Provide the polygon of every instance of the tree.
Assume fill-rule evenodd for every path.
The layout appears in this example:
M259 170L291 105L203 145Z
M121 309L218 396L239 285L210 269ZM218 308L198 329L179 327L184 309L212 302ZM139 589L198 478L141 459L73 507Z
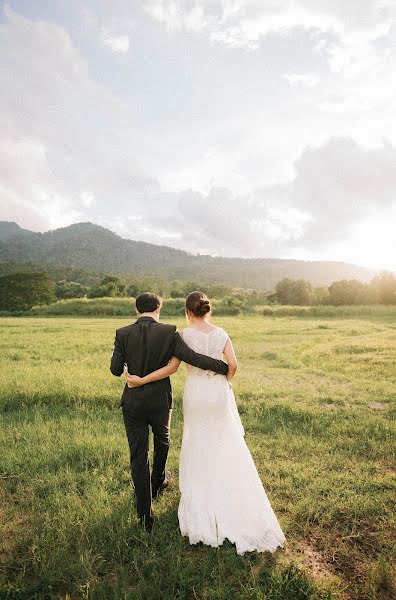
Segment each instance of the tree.
M329 287L329 295L326 304L337 305L347 305L370 304L374 304L376 301L376 297L375 290L369 285L356 280L342 280L332 283Z
M122 296L126 294L126 283L122 280L115 276L109 275L104 277L101 281L99 285L93 286L89 291L87 295L88 298L113 297L118 296Z
M275 293L268 297L269 301L272 303L279 303L285 305L291 304L292 305L309 305L311 301L311 294L312 286L309 282L302 279L294 280L288 278L284 278L278 282L275 287Z
M396 304L396 277L391 273L383 271L377 276L372 279L371 284L377 292L379 301L382 304Z
M54 282L47 273L43 272L34 273L32 272L19 272L0 277L0 310L12 311L29 310L35 305L45 304L49 304L56 301L56 297L54 291Z
M302 279L292 281L289 303L295 305L303 306L306 305L310 305L311 299L311 291L312 287L310 283Z
M192 292L198 290L202 291L199 283L193 281L189 281L186 283L182 283L183 289L183 296L186 297Z
M206 294L210 298L225 298L233 293L233 287L223 284L210 283L202 284L202 286L197 288Z
M170 291L170 297L173 298L180 298L184 297L184 292L182 289L174 287Z
M80 298L85 296L88 290L88 288L80 283L72 281L61 280L56 283L55 294L58 299L75 298Z
M293 281L288 278L284 278L278 282L275 287L275 296L277 301L281 304L287 305L291 303L290 301Z
M316 305L320 305L327 304L327 300L329 296L329 292L327 287L316 287L312 289L311 296L311 304Z

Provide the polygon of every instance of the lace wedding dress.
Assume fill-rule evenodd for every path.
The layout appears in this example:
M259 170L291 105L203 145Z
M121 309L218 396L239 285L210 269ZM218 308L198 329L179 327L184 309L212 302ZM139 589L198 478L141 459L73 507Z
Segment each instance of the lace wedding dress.
M244 438L244 431L237 408L234 395L225 376L187 365L187 376L183 399L184 423L179 472L179 482L181 498L178 510L179 524L182 535L188 536L191 545L200 542L216 547L222 544L226 538L236 545L237 554L249 551L273 551L284 543L285 537L271 506ZM195 351L220 359L228 338L227 332L218 327L206 334L191 326L184 330L183 339Z

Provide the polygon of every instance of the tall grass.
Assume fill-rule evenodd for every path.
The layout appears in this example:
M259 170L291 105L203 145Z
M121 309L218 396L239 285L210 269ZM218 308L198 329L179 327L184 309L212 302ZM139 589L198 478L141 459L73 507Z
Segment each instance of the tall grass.
M240 364L234 387L249 447L267 492L287 537L287 547L274 555L251 553L239 557L230 542L217 549L201 545L191 546L178 530L178 457L182 433L182 391L185 373L182 367L173 379L175 401L169 467L175 475L170 488L155 504L157 523L151 536L142 531L137 525L130 480L128 447L118 404L123 384L108 371L115 329L130 322L130 314L125 318L0 318L0 402L3 435L0 439L1 492L0 599L117 599L282 600L323 599L391 600L395 594L396 471L396 330L388 315L350 319L326 318L221 317L214 321L230 333ZM175 322L182 328L186 321L179 319Z
M255 312L260 315L265 316L275 316L282 317L286 316L301 317L334 317L338 318L369 317L381 317L396 318L396 305L356 305L334 306L327 305L309 306L270 306L259 306L255 307Z
M212 301L214 317L245 315L249 316L256 315L267 317L316 317L355 318L364 317L396 319L396 305L329 306L325 305L313 306L290 306L254 305L253 303L239 306L224 299L214 299ZM84 298L60 300L54 304L35 306L29 311L22 311L10 313L0 313L0 316L20 316L43 317L65 316L82 317L135 317L135 298L124 298L112 297L108 298L89 299ZM185 298L166 298L163 303L161 313L163 317L183 317L185 309Z
M54 304L34 306L30 311L0 312L0 316L21 316L44 317L63 316L84 317L88 316L97 317L111 316L109 317L122 316L128 317L136 315L135 308L135 298L124 298L112 297L108 298L89 299L84 298L59 300ZM183 315L185 311L185 298L169 298L164 301L161 312L162 316L175 316L179 317ZM234 306L229 306L220 299L214 299L212 302L214 312L218 315L234 315L240 312L238 308Z

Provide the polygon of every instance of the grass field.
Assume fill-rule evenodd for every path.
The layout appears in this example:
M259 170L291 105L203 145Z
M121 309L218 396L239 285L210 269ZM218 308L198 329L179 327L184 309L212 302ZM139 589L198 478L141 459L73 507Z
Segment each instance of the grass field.
M127 444L119 402L123 383L108 372L115 329L131 321L126 318L0 318L0 399L2 408L1 469L1 599L43 598L85 599L223 599L288 600L345 598L378 600L396 597L394 565L396 473L396 319L390 310L357 317L352 311L347 317L223 317L214 321L231 335L241 365L234 386L249 446L267 492L287 538L287 547L274 555L251 553L239 557L229 542L217 550L203 545L192 546L179 535L177 517L178 494L177 468L182 429L183 367L173 379L175 401L169 466L175 475L171 488L156 503L157 524L151 536L137 527L132 498ZM171 319L183 327L183 319Z

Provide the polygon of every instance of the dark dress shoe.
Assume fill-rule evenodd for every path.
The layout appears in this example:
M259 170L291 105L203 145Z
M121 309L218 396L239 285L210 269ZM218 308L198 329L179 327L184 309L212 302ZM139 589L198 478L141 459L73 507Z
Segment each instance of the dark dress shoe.
M153 528L154 521L154 517L150 515L143 515L139 517L139 524L144 527L145 531L151 532Z
M152 490L152 497L155 498L166 489L169 485L172 475L171 471L166 471L165 474L165 478L158 488L153 487Z

